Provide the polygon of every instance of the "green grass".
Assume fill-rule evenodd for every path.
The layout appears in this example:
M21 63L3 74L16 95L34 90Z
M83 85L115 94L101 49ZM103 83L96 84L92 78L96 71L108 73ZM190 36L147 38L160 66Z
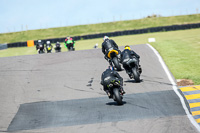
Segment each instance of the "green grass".
M152 33L136 35L121 36L117 37L113 37L110 39L114 39L119 46L130 45L139 44L143 44L147 43L148 39L153 37L157 39L155 43L150 43L153 47L157 49L160 54L163 58L168 67L176 79L192 79L196 85L200 84L200 66L199 68L200 62L199 58L200 56L200 36L199 38L200 33L200 29L193 29L189 30L174 31L166 32ZM21 48L11 48L3 50L0 50L0 57L12 56L23 55L33 54L37 54L35 47L25 47ZM85 40L76 41L76 45L75 46L76 50L92 49L95 44L98 43L101 48L102 38L97 39ZM63 46L62 51L67 51L67 50L62 43Z
M195 14L193 15L186 15L178 16L164 17L150 18L146 18L142 19L125 21L121 21L106 23L97 24L85 25L74 26L64 27L54 28L35 30L31 30L20 32L1 34L0 35L0 43L25 42L23 41L32 40L44 39L53 38L57 38L69 36L85 35L90 34L99 33L103 33L117 31L128 30L145 28L152 27L163 26L179 24L194 23L200 23L200 14Z
M152 46L156 48L163 58L168 67L175 77L177 79L183 79L183 78L187 79L191 79L193 80L195 84L200 84L200 66L199 68L200 62L199 58L200 56L200 39L199 35L200 33L200 29L196 29L192 30L188 30L180 32L177 31L172 33L168 32L164 34L160 34L160 36L155 38L157 38L157 42L156 43L152 43Z

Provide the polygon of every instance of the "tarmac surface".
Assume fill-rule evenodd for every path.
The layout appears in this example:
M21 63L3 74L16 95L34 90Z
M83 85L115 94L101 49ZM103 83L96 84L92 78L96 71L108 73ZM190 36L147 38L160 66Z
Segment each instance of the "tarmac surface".
M140 61L143 71L141 77L141 83L137 83L130 79L124 70L118 73L124 78L124 88L126 92L123 100L124 106L117 106L115 102L107 97L100 83L101 73L107 68L108 64L103 55L100 49L55 53L47 54L0 58L0 116L0 132L41 133L64 133L68 132L73 133L79 132L84 133L98 133L102 132L133 133L162 133L166 132L179 133L198 133L197 129L192 124L188 118L182 106L179 98L173 90L170 82L157 57L149 46L143 44L141 45L134 45L130 47L141 56ZM123 51L123 46L119 48Z

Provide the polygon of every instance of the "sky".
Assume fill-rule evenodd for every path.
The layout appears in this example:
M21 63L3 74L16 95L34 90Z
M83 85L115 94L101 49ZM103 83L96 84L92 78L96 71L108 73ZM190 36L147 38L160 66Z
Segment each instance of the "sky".
M150 15L155 14L163 16L163 17L168 16L184 15L200 13L200 0L137 0L0 0L0 33L16 32L20 31L40 29L69 26L78 25L90 24L101 23L125 20L141 19Z

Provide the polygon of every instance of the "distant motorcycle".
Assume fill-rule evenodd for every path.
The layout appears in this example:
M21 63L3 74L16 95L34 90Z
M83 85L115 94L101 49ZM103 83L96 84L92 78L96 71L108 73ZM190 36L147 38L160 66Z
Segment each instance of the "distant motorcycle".
M126 71L130 72L129 76L131 77L129 78L135 78L133 79L137 82L140 82L140 78L141 70L139 68L138 64L136 64L136 58L132 58L134 59L126 59L123 61L123 65L126 70Z
M114 101L116 101L118 105L123 105L123 100L122 102L123 96L123 94L121 92L121 87L120 82L117 78L113 80L107 85L109 89L108 91L109 91Z
M51 53L52 51L52 46L48 45L47 44L46 49L47 53Z
M75 51L75 49L73 45L73 43L69 43L71 44L67 44L68 51Z
M110 65L112 65L115 69L116 67L117 71L121 71L122 69L121 70L120 60L120 56L118 51L113 49L112 47L110 50L109 48L109 51L107 55L107 57L111 60Z
M46 49L47 53L51 53L52 49L52 46L49 40L48 42L47 40L46 45Z
M61 48L62 46L58 43L56 43L54 47L56 53L59 52L61 52Z
M38 47L38 53L40 54L45 53L45 50L43 45L41 44L39 44Z

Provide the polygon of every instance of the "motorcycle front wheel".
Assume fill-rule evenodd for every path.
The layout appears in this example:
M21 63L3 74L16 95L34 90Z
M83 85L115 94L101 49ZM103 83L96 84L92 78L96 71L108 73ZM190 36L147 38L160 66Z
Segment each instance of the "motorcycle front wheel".
M39 54L42 54L44 52L41 50L39 50Z
M114 97L113 98L117 103L119 105L123 105L122 98L122 97L119 92L119 89L118 88L114 88L113 91L114 96L113 94Z
M69 51L73 51L73 47L71 46L69 49Z

